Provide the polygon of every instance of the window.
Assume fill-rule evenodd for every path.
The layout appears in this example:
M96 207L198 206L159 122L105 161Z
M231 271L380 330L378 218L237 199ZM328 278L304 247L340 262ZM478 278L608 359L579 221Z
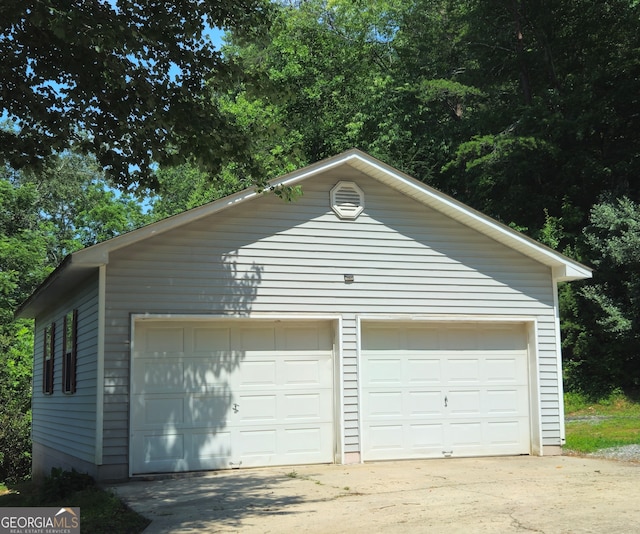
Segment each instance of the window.
M54 370L55 329L55 322L44 328L43 366L43 393L48 394L52 394L54 390L53 386Z
M76 392L76 373L77 351L77 322L78 314L77 310L73 310L65 315L64 322L63 353L62 387L63 393L67 393L71 394Z

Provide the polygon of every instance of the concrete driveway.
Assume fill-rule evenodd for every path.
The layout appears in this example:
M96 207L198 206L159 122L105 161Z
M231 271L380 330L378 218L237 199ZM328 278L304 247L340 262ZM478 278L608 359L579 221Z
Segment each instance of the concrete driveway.
M153 521L144 534L196 532L303 533L477 533L540 532L545 533L640 533L640 464L576 457L513 457L387 462L345 466L303 466L226 471L167 479L129 482L112 488L134 509Z

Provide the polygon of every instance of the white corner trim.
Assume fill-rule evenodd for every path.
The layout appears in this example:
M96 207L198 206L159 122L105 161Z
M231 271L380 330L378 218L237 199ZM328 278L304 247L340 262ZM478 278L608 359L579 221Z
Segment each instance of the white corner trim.
M334 462L340 464L345 464L345 446L344 401L344 376L343 355L342 351L343 343L343 323L341 315L334 319L336 325L336 332L334 336L334 377L333 381L334 385L334 445L335 449Z
M562 357L561 329L560 328L559 305L558 284L554 279L553 283L554 315L554 321L556 344L556 362L557 370L558 396L560 432L560 445L564 446L566 442L565 417L564 396L563 374Z
M360 456L359 461L360 465L364 463L364 442L366 441L363 435L362 406L363 402L362 381L361 377L362 369L362 327L361 323L363 319L361 315L356 315L356 353L357 379L357 416L359 440L359 452Z
M103 465L104 409L104 387L105 343L106 301L106 265L99 265L98 294L98 307L97 356L96 387L96 430L95 435L96 439L95 450L95 465Z

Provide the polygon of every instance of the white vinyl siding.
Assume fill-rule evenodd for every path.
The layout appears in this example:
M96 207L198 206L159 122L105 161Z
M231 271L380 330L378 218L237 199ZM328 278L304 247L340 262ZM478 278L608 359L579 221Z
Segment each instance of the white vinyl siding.
M106 340L105 353L105 429L104 462L126 464L129 371L130 313L238 315L265 314L340 314L342 318L342 368L344 452L359 452L356 314L509 316L535 317L538 325L543 444L560 445L560 428L553 289L550 269L349 168L340 172L332 171L303 185L304 196L289 204L273 196L261 197L110 254L107 270ZM356 221L339 220L331 210L329 192L339 180L352 180L364 191L366 208ZM344 274L353 274L354 283L345 284Z
M34 442L62 451L69 455L91 463L95 463L96 379L97 329L97 279L93 280L81 285L75 296L48 313L37 319L35 336L34 383L32 404L33 416L32 438ZM63 322L65 314L74 309L78 309L77 366L76 370L77 390L72 394L66 394L62 392L63 338ZM54 321L56 326L53 395L42 394L42 357L43 329Z

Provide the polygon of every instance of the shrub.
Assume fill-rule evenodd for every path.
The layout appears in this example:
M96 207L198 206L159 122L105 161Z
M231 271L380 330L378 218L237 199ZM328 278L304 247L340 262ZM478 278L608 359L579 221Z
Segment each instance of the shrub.
M85 473L80 473L73 469L69 471L62 470L61 468L52 468L50 475L44 479L40 491L39 501L43 503L55 502L66 498L75 493L95 486L95 481L91 476Z
M0 403L0 481L14 483L28 478L31 473L31 412L21 413L14 409L14 403Z

